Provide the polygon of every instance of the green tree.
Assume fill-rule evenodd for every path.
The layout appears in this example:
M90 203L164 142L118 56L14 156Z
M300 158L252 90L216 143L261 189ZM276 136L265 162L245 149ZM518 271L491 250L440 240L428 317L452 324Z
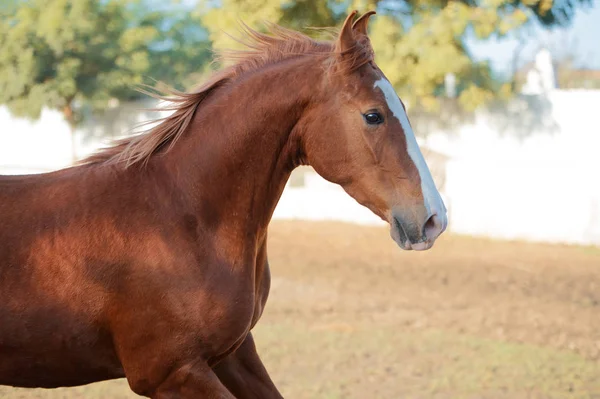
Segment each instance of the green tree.
M106 108L112 99L129 100L141 95L132 86L142 83L150 77L180 87L186 84L186 77L209 59L209 45L206 32L187 10L171 1L169 9L148 1L104 0L8 0L0 10L0 104L6 104L14 115L37 119L44 107L61 110L72 131L81 119L83 109L90 108L96 111Z
M484 39L494 35L503 36L534 20L546 27L566 25L571 19L576 2L586 3L590 0L568 0L555 4L550 0L404 0L263 0L250 2L245 0L221 0L218 7L200 8L202 19L216 48L230 47L234 45L231 39L222 32L236 32L236 21L240 19L256 28L260 28L260 21L264 19L294 28L338 25L350 9L357 9L361 11L375 10L379 13L372 21L370 28L370 37L376 53L377 62L405 101L410 105L412 111L438 111L443 100L445 79L448 74L455 75L457 94L456 109L469 111L491 99L510 95L510 85L503 85L495 79L488 63L474 61L465 44L465 39L469 34Z

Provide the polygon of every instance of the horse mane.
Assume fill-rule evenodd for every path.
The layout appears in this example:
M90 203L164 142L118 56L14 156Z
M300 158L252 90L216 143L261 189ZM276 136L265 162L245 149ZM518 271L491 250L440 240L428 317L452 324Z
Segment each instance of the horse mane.
M234 80L239 76L291 58L310 55L323 57L327 70L332 73L346 73L351 72L368 63L373 61L373 51L367 37L362 35L357 38L356 44L349 51L341 52L337 41L317 41L304 34L267 22L267 33L262 33L242 24L241 30L245 37L241 39L233 38L244 46L243 50L225 50L216 53L215 60L232 65L214 73L206 82L189 92L182 92L169 87L160 90L156 89L149 90L139 89L142 93L171 104L167 106L151 110L173 111L169 116L141 124L146 125L159 122L159 124L136 135L117 140L109 147L102 149L79 162L81 164L118 164L127 168L136 164L146 165L152 156L165 148L167 152L186 131L192 121L196 111L207 97L220 87ZM332 36L337 34L333 28L322 29Z

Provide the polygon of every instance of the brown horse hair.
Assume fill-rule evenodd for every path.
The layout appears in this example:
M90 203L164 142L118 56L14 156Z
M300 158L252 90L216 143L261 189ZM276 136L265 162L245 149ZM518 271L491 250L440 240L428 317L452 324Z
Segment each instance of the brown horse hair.
M291 58L303 56L318 56L328 74L349 73L373 61L373 51L366 35L355 33L355 45L342 52L339 41L317 41L304 34L270 23L266 23L267 33L261 33L241 23L241 32L245 35L244 39L234 39L245 47L241 50L225 50L216 53L215 60L224 64L234 63L215 73L205 82L190 92L182 92L169 87L149 90L140 88L140 92L171 104L159 109L163 111L174 111L169 116L142 124L161 123L138 134L115 141L112 146L103 149L79 162L81 164L113 164L126 168L138 164L145 166L152 156L164 148L168 151L186 131L201 103L215 90L242 75ZM329 28L324 31L333 34L334 30Z

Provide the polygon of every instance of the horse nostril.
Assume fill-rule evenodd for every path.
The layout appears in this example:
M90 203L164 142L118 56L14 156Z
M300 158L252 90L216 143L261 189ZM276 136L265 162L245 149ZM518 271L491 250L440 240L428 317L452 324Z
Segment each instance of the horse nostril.
M426 240L430 240L436 238L442 231L443 226L440 219L437 214L432 214L427 220L424 225L423 230L423 236Z

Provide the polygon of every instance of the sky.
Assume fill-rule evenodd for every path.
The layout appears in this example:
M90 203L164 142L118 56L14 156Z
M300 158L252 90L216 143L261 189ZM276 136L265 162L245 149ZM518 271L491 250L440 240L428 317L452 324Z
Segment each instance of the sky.
M575 56L577 66L587 68L595 68L600 69L600 0L593 0L591 7L578 6L571 25L567 28L555 28L551 31L538 27L534 28L531 34L525 36L525 46L520 56L521 64L531 61L538 49L542 46L548 47L551 52L559 56L571 53ZM511 65L514 52L518 45L518 40L514 36L501 39L492 39L484 41L471 39L466 41L473 57L478 60L489 60L494 70L502 74L511 73Z

